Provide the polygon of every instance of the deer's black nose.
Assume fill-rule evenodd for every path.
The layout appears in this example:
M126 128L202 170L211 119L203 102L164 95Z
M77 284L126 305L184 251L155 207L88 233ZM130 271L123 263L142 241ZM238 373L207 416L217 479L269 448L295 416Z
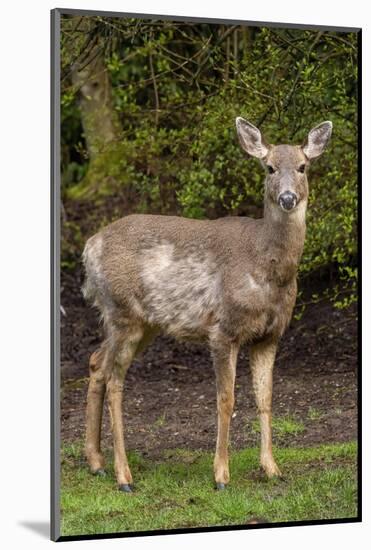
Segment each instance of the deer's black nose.
M279 203L281 207L282 208L288 211L292 209L296 206L297 202L297 198L296 194L290 191L286 191L280 195L279 198Z

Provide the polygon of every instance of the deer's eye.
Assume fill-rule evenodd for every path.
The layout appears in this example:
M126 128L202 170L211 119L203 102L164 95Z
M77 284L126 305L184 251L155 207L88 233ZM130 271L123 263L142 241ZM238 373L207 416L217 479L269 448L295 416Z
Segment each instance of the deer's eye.
M300 173L304 173L305 171L305 166L306 168L305 164L303 164L299 166L298 170Z
M273 167L274 166L268 165L267 166L268 171L271 175L272 174L276 171Z

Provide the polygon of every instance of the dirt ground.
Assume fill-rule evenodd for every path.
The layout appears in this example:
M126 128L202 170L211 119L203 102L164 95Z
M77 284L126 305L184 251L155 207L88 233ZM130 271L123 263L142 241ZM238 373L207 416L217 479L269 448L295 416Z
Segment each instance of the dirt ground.
M275 442L281 446L306 445L354 440L357 436L357 331L356 310L335 311L327 301L308 305L300 321L293 321L280 345L274 375L273 412L276 417L290 416L305 427L301 433L286 433ZM144 455L159 456L163 449L180 448L213 450L216 437L216 400L214 374L208 351L201 345L182 343L160 336L142 356L134 361L127 375L124 396L124 411L127 449L138 450ZM101 333L96 312L85 305L80 292L81 273L63 274L61 284L61 301L65 314L61 314L61 360L62 364L61 431L63 442L70 442L84 437L89 355L100 345ZM241 349L238 362L236 384L236 404L231 426L231 448L241 448L257 444L259 436L253 428L256 412L250 379L247 349ZM108 412L105 404L103 427L103 445L112 445Z

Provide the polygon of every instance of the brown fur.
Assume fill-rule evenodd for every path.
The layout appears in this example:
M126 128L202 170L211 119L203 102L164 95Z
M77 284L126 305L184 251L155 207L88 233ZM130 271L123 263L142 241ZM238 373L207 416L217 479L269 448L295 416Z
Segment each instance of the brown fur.
M124 377L135 354L141 351L160 331L181 339L206 341L210 348L215 366L217 393L218 434L214 464L215 481L222 485L229 482L228 451L229 428L234 402L234 385L237 356L240 345L246 343L251 346L250 360L257 405L261 423L261 464L269 476L280 474L272 455L271 428L272 375L277 343L290 321L297 293L296 275L305 239L305 214L308 196L307 174L301 172L303 165L308 165L308 146L268 146L257 129L242 119L237 119L237 127L242 147L250 154L257 156L274 172L266 177L264 218L257 220L246 218L227 218L211 221L149 215L131 215L116 221L88 240L84 252L86 275L84 294L100 309L105 325L106 339L99 351L92 355L90 366L91 376L88 395L86 453L92 471L103 469L104 462L100 447L100 428L104 395L107 389L114 441L115 470L119 485L130 484L132 479L125 452L121 409ZM297 203L291 211L285 211L280 205L280 196L287 191L295 194ZM321 125L309 133L308 144L315 134L316 154L321 141L324 148L328 136Z

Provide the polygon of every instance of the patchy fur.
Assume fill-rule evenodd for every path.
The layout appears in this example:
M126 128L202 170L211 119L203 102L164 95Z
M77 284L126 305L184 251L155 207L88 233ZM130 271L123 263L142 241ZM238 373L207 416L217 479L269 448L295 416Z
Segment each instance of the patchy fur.
M220 274L215 263L209 253L191 252L177 257L174 253L176 244L165 242L147 250L142 251L139 256L139 276L143 285L143 297L142 304L145 320L148 324L161 327L169 334L180 337L192 336L196 332L206 333L211 319L219 319L221 302L220 287Z

